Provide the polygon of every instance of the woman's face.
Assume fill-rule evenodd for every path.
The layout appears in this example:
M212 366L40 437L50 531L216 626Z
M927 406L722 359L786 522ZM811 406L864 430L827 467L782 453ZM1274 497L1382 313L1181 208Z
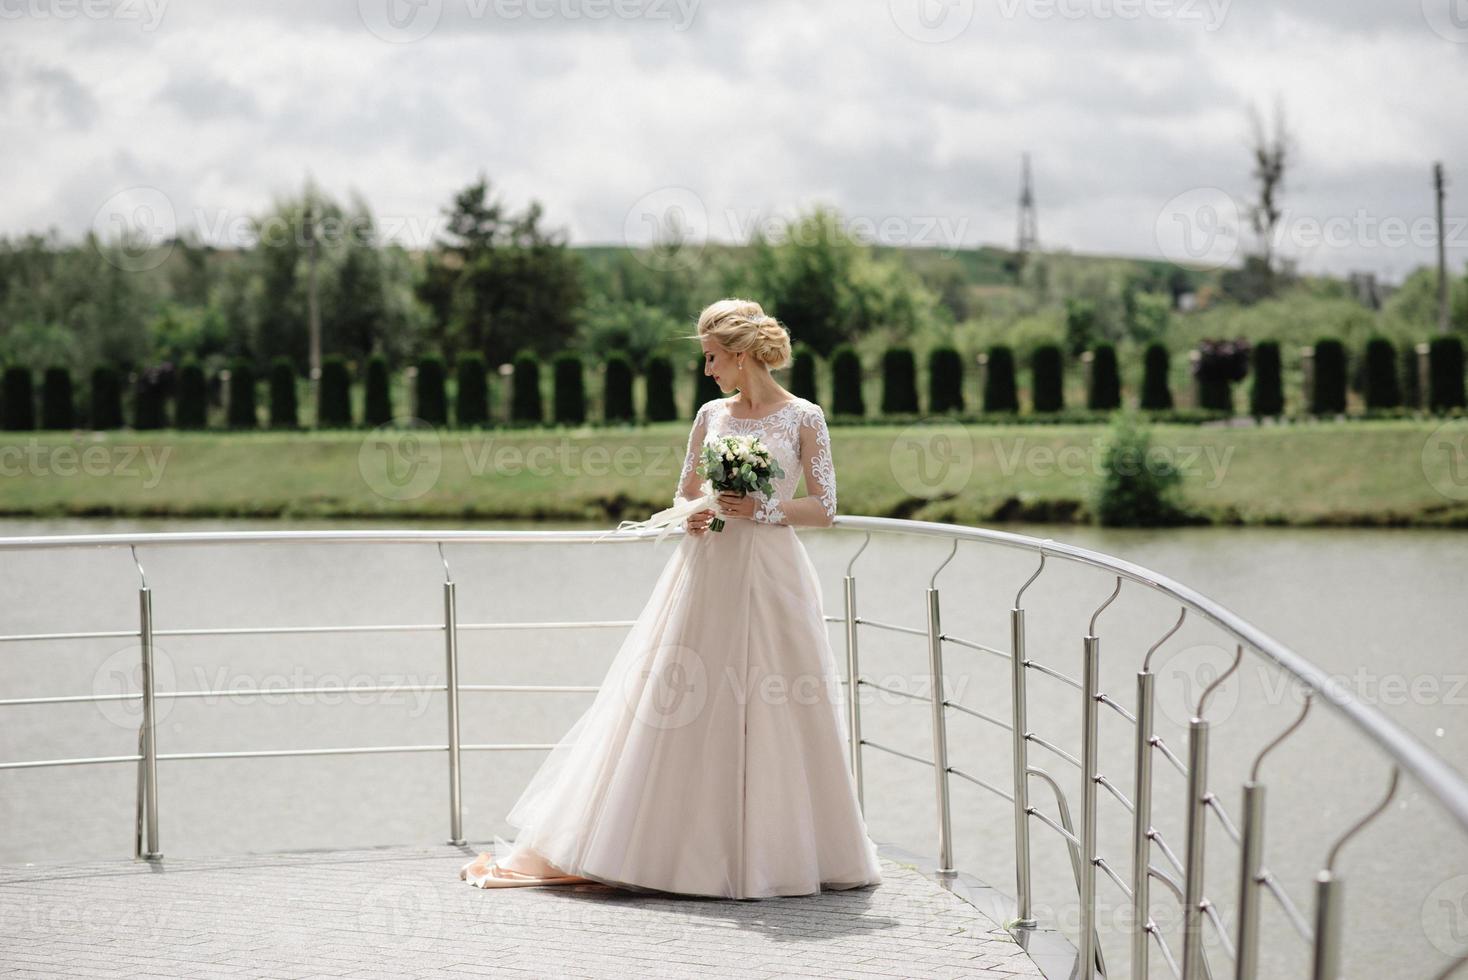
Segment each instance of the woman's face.
M737 386L739 372L737 355L723 348L710 338L704 337L701 341L704 354L704 374L713 378L723 392L729 392Z

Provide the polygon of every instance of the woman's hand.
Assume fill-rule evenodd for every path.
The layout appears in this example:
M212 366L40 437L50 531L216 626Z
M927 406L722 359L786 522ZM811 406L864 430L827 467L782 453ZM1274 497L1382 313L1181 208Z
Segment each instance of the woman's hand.
M704 509L693 513L686 518L686 528L689 534L700 535L706 532L711 519L715 516L715 511L711 509Z
M757 503L752 494L743 494L732 491L721 491L718 495L719 516L752 519Z

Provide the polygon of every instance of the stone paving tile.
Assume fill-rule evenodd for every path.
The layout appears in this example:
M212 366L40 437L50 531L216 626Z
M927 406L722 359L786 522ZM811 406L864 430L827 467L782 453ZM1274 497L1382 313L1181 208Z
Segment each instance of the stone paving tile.
M483 975L511 977L634 977L663 980L716 975L735 978L908 977L996 980L1041 976L1040 971L994 922L914 869L883 859L884 882L874 888L742 902L625 892L599 885L479 890L457 879L458 868L486 847L384 848L163 860L158 866L127 860L82 865L0 866L0 977L281 977L417 978Z

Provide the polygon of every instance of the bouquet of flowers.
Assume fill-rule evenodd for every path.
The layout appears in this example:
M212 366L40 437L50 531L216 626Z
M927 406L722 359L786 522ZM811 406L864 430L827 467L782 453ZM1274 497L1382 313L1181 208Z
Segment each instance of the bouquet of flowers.
M743 494L754 488L768 494L772 491L771 479L784 477L784 471L766 445L755 436L725 436L706 440L701 449L695 472L704 477L699 498L680 500L672 506L656 513L644 521L622 521L610 534L629 529L662 528L658 536L659 542L674 525L693 513L716 506L719 492L730 490ZM725 522L716 516L710 523L710 529L721 532Z
M780 478L785 475L779 463L764 444L755 436L726 436L706 441L702 448L697 473L706 477L714 492L733 491L743 495L756 488L767 495L772 492L772 478ZM726 522L717 515L709 524L710 530L721 532Z

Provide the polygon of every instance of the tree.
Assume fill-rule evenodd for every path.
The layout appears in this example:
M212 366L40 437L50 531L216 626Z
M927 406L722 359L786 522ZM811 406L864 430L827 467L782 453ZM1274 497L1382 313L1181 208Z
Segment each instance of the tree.
M1286 129L1282 104L1276 104L1273 135L1267 135L1261 113L1255 105L1250 108L1253 166L1251 175L1255 183L1257 198L1249 210L1251 224L1260 241L1263 271L1268 278L1276 271L1274 249L1276 229L1284 214L1279 200L1283 187L1286 170L1293 157L1293 142Z

